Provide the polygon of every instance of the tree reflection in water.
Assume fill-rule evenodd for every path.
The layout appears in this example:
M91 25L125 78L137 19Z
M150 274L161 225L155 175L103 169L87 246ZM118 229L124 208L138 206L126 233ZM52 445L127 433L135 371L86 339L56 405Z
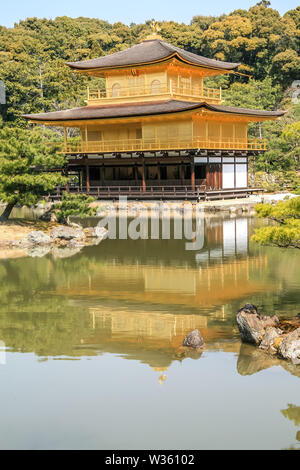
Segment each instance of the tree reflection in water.
M106 240L97 247L88 247L71 258L55 259L50 255L40 258L29 258L0 260L0 337L11 351L33 352L41 358L60 356L76 358L109 352L119 354L125 358L138 360L162 371L160 381L164 382L165 371L174 361L183 360L186 355L180 348L184 336L193 329L199 328L204 338L207 350L220 350L237 354L240 348L239 337L235 323L235 312L249 300L262 308L265 314L286 313L287 307L290 315L298 313L299 293L295 280L299 274L299 265L296 254L275 249L262 248L249 244L250 234L253 218L235 218L209 217L205 218L205 242L202 250L195 252L185 250L185 242L181 240ZM294 366L242 345L237 370L242 375L247 375L279 364L293 374L299 376Z

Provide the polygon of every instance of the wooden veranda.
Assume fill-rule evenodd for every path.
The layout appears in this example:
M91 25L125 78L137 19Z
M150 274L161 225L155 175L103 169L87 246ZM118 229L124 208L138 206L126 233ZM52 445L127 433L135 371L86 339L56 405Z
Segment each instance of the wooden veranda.
M205 201L221 199L221 200L230 199L244 198L254 194L263 193L264 189L260 188L230 189L224 189L212 190L203 185L199 186L183 185L149 185L145 187L141 185L137 186L116 185L110 186L80 186L58 187L56 192L48 195L49 199L56 200L60 200L64 191L67 191L72 194L87 194L94 197L99 200L116 200L122 197L126 197L131 200L184 200Z

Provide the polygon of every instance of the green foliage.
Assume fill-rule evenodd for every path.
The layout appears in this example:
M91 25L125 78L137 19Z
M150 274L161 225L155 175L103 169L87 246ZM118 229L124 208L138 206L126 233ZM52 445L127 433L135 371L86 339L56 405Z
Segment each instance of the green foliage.
M279 202L275 205L267 204L258 204L255 208L258 217L267 218L280 224L277 226L272 226L262 227L256 230L252 238L255 241L260 244L267 245L273 245L281 247L289 247L300 248L300 197L296 197L289 200Z
M66 192L62 196L62 201L56 204L54 211L60 223L67 223L69 217L74 216L79 216L80 218L84 218L96 215L97 207L91 207L90 204L96 200L95 198L88 196L84 194L70 194Z
M299 39L298 8L281 17L277 11L269 7L267 3L261 2L248 10L236 10L228 15L224 15L212 22L202 35L202 50L205 55L213 56L221 60L227 60L241 62L244 68L253 74L255 79L262 80L271 73L272 79L281 83L291 83L297 73L299 62L296 57L299 49ZM283 63L285 69L279 70Z
M64 285L72 286L77 284L87 277L88 272L92 277L95 263L94 256L82 254L71 259L54 259L50 257L36 258L29 257L25 258L0 262L0 290L1 294L0 315L0 336L14 350L30 352L34 351L36 355L45 357L66 354L70 356L78 357L82 355L93 355L93 352L79 350L75 346L81 343L79 339L90 336L90 315L88 309L70 304L66 295L58 291Z
M290 223L290 219L300 219L300 198L296 197L285 201L279 201L276 205L266 204L258 204L255 208L256 212L259 217L267 217L280 223L284 225L287 221Z
M31 18L21 21L12 28L0 27L0 80L5 80L7 91L7 106L2 109L5 119L15 121L23 113L29 113L83 105L86 87L92 79L83 75L74 73L65 66L65 61L77 61L97 57L118 51L134 45L151 32L151 21L147 21L143 24L132 24L128 26L119 22L112 24L98 19L58 17L54 20ZM242 63L240 70L251 73L256 81L264 81L268 75L272 83L277 84L284 90L299 74L299 59L298 54L300 43L299 25L300 7L288 12L282 16L265 2L261 2L248 10L236 10L229 14L218 17L195 16L189 25L172 21L158 22L162 37L171 43L192 52L214 58ZM231 84L235 76L231 75L228 79Z
M300 224L299 227L288 227L290 226L282 227L264 227L257 229L255 233L251 239L262 245L271 245L288 248L289 247L300 248Z
M42 195L52 190L58 185L63 185L68 180L61 175L61 168L64 166L65 158L57 153L58 148L55 146L48 146L47 141L41 129L37 129L33 131L26 130L15 127L5 126L0 131L0 199L12 207L16 204L30 206L34 205L38 202ZM50 171L57 169L59 171Z
M237 82L231 85L230 89L224 93L225 103L234 106L238 106L247 108L273 110L278 106L282 97L280 85L274 85L271 78L268 77L261 81L251 80L247 83L241 83Z
M299 125L300 105L293 105L288 108L286 114L278 120L272 121L266 121L258 124L250 124L249 129L249 134L256 137L265 138L267 143L267 151L260 155L256 158L253 167L253 171L258 172L279 172L286 174L291 171L295 171L300 169L299 163L300 157L300 138Z
M289 97L291 83L299 76L300 22L300 7L289 11L283 17L264 0L247 10L241 9L217 17L209 16L195 16L189 25L172 21L158 22L160 33L166 41L194 53L217 59L241 63L239 70L252 75L253 79L232 74L227 74L205 79L207 86L223 86L225 105L273 110L283 106L288 112L286 116L278 121L251 124L249 128L250 136L266 138L269 151L257 157L253 170L269 172L299 170L299 127L295 124L299 119ZM98 19L58 17L54 20L31 18L21 21L12 28L0 27L0 80L5 81L7 93L7 104L0 106L0 124L9 122L24 128L28 125L21 115L27 113L45 112L85 105L87 86L103 89L103 79L74 73L64 63L68 61L77 61L102 56L130 47L138 42L151 32L151 21L128 26L119 22L112 24Z
M285 126L282 133L278 136L270 137L267 140L267 151L257 159L255 166L256 170L272 171L281 170L287 171L294 170L299 170L300 154L300 143L299 122L295 122L295 123Z
M281 172L283 171L266 172L262 171L258 171L254 173L253 178L248 182L254 187L260 187L264 189L268 192L273 192L286 190L293 191L298 191L299 185L300 184L298 174L294 171L289 171Z

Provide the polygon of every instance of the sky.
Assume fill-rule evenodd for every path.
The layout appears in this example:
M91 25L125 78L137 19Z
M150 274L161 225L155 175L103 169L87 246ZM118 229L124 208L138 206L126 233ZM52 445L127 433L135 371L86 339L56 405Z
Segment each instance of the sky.
M218 0L209 1L205 0L114 0L53 0L49 1L35 0L11 0L4 2L3 0L0 16L0 23L2 26L11 27L20 20L30 17L47 18L54 18L58 16L67 16L75 18L80 16L103 19L112 23L120 21L126 24L135 23L143 23L147 20L154 19L158 21L171 20L176 22L189 24L194 15L208 15L217 16L223 13L229 13L236 9L246 9L257 4L259 0ZM270 5L282 14L291 9L295 8L300 5L300 0L273 0Z

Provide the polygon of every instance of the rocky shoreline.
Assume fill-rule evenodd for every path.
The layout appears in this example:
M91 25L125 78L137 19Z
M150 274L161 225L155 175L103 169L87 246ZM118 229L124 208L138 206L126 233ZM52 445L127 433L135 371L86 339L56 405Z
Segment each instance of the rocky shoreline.
M72 256L80 252L83 247L97 245L107 237L108 232L105 228L98 226L90 228L82 228L81 226L73 224L73 226L57 225L53 227L53 225L49 225L48 229L42 230L31 230L30 227L22 226L9 225L3 225L9 238L5 239L5 232L0 239L0 248L12 251L12 254L16 255L16 253L22 256L41 257L50 253L55 257L63 258Z
M289 318L279 319L276 315L270 316L264 316L259 313L257 307L252 304L247 304L237 312L236 319L242 343L251 344L257 346L260 351L267 353L271 356L276 356L280 359L291 361L293 365L300 365L300 314L293 318ZM184 338L181 349L183 353L190 348L196 352L201 352L205 346L204 340L199 330L195 329Z
M216 213L233 214L239 214L243 213L254 214L254 208L257 203L275 203L286 198L294 197L296 196L288 192L277 193L260 195L252 195L246 198L218 200L214 201L204 201L198 202L169 200L163 201L146 201L141 200L139 201L129 200L125 202L128 212L128 216L134 216L137 211L154 210L161 212L166 208L179 212L183 210L186 203L194 209L201 207L205 213L212 214ZM124 201L111 201L96 201L91 203L91 207L97 207L96 217L100 217L108 215L112 212L116 213L120 210L124 210ZM43 217L50 213L53 206L53 202L44 202L38 204L34 207L30 209L32 216L43 219ZM0 202L0 213L2 208L6 206ZM15 208L19 211L24 210L24 208Z
M255 305L251 304L246 304L243 308L238 311L236 318L241 337L242 342L256 345L260 349L272 355L277 355L279 358L289 360L296 365L300 365L300 314L293 318L287 319L279 319L276 315L272 316L262 316Z

